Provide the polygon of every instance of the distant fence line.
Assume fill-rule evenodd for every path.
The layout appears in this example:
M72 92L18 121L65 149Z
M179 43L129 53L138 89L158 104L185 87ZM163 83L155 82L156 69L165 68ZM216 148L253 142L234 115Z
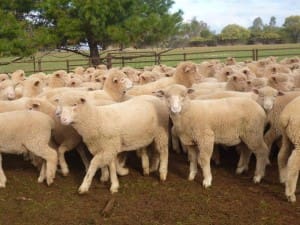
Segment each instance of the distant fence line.
M179 62L188 60L198 62L214 59L223 60L229 57L235 57L238 61L243 60L258 60L264 57L273 56L277 57L298 56L300 55L300 46L295 48L267 48L263 49L219 50L191 52L180 52L175 50L175 53L164 51L159 53L155 51L133 52L135 51L125 52L124 51L118 52L113 52L100 57L101 63L106 64L108 68L130 66L138 68L152 65L165 64L174 66ZM92 65L92 58L78 59L50 60L37 59L33 57L29 60L10 63L16 68L22 69L27 73L32 73L45 71L50 72L62 69L71 72L75 67L80 66L87 67ZM0 72L13 72L11 71L4 71L0 70ZM24 69L21 65L27 68Z

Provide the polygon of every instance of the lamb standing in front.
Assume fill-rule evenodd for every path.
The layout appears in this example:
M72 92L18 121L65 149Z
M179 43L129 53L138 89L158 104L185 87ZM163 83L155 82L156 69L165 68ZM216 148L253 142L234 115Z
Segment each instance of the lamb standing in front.
M97 107L91 104L82 94L74 95L70 96L64 96L59 100L60 106L57 111L60 115L61 123L65 125L72 125L82 137L90 152L94 155L82 184L79 189L79 193L83 193L87 192L94 176L98 168L109 166L111 183L112 184L110 189L112 193L118 191L119 184L116 172L116 166L115 161L118 153L125 151L129 151L145 147L154 142L157 152L159 153L160 165L159 171L161 180L165 180L167 175L168 153L168 125L169 119L168 110L162 101L153 96L140 96L124 102L115 104Z
M263 138L263 134L266 116L262 108L253 100L246 98L229 98L214 100L190 100L187 93L193 91L181 85L174 85L155 93L159 96L164 97L169 108L171 117L176 131L181 141L187 148L190 161L190 169L189 180L193 180L197 172L197 154L198 156L198 162L202 169L204 178L203 183L204 187L211 187L212 178L210 166L210 161L212 154L214 144L222 144L230 146L236 145L243 142L241 156L240 160L238 164L237 173L241 173L248 168L247 155L252 151L255 155L257 159L256 169L254 179L254 183L259 183L264 175L266 165L268 164L268 150Z

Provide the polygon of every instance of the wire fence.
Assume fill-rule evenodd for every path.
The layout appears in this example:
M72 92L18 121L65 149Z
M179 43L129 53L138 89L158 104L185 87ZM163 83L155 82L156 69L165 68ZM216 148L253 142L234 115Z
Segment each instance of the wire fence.
M169 66L174 66L183 61L193 61L197 63L207 60L215 59L224 60L230 57L235 57L238 61L253 60L258 60L269 56L273 56L281 58L285 57L300 56L300 45L299 47L271 48L252 49L226 50L221 50L199 51L199 47L196 51L186 52L181 49L169 49L161 52L153 51L121 51L108 53L100 56L100 62L107 65L109 68L114 67L122 67L129 66L137 68L142 68L145 66L149 66L161 64L165 64ZM86 57L81 57L73 58L62 56L57 55L55 58L50 60L45 57L36 58L35 56L28 59L10 63L0 62L0 73L7 73L12 72L17 69L23 69L28 74L38 72L52 72L58 70L65 70L69 72L78 66L88 67L92 66L92 58Z

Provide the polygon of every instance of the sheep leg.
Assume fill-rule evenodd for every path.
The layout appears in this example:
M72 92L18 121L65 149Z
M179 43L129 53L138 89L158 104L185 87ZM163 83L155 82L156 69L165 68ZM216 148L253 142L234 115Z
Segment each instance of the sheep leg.
M55 175L57 167L57 163L58 159L57 152L53 149L46 145L46 146L41 144L40 146L30 146L33 148L31 148L28 146L27 146L29 150L38 156L46 160L46 181L48 185L52 184L55 177ZM43 149L42 151L39 149Z
M236 171L237 174L242 174L243 172L248 170L248 167L250 159L252 153L251 152L248 148L244 143L241 143L241 144L237 146L237 150L240 152L240 156L238 164Z
M287 197L290 202L294 202L296 201L295 190L296 192L297 180L298 180L300 165L299 167L300 157L300 151L298 150L294 150L288 160L287 167L287 177L285 185L285 193Z
M219 145L215 145L214 148L212 156L212 162L213 160L216 165L220 165L220 152Z
M166 144L166 146L162 148L166 149L160 152L160 163L159 167L160 179L161 181L165 181L167 177L168 167L168 147Z
M116 162L117 159L115 159L111 161L109 165L110 178L111 182L110 192L113 193L119 192L118 191L119 185L118 176L117 178Z
M190 162L190 169L188 179L190 181L194 180L195 177L198 171L197 164L197 151L195 147L196 146L185 146L187 149L188 154L188 158Z
M78 153L84 165L85 169L85 171L87 171L90 163L90 161L87 156L85 152L85 147L83 143L80 143L76 148L76 150Z
M198 155L198 162L199 164L202 169L203 177L204 177L203 182L203 186L206 188L210 187L212 182L212 177L210 163L211 157L213 152L214 142L214 136L211 134L209 134L199 140L197 140L199 151L200 151Z
M45 181L46 175L46 162L43 162L40 170L40 174L38 178L38 183L43 183L44 179Z
M109 179L109 171L108 167L104 166L106 167L101 168L101 174L100 181L103 182L103 183L108 181Z
M280 182L283 183L285 183L287 175L287 164L289 157L291 153L291 143L286 135L287 134L283 134L282 139L282 145L278 154L278 165Z
M269 153L267 145L265 144L263 140L262 140L261 144L256 147L254 153L256 157L256 164L255 175L253 179L254 183L260 183L261 180L264 176L265 172L265 168L269 163Z
M271 125L270 129L266 132L264 136L264 140L270 152L273 142L274 144L274 141L280 136L277 133L275 128Z
M61 169L62 174L63 176L67 176L69 173L69 169L64 156L66 154L64 153L70 150L67 146L66 146L62 144L62 145L59 146L58 151L58 163Z
M150 163L151 165L149 171L151 173L157 171L159 166L160 161L159 158L160 157L158 152L157 151L153 151L153 153L151 159L151 163Z
M106 149L104 152L104 150L97 153L92 159L90 163L90 165L86 174L81 185L80 186L78 190L79 194L83 194L87 192L88 192L90 186L93 178L98 168L102 168L107 167L107 165L111 163L115 156L111 153L113 152L117 152L113 150L115 149L109 150L111 149Z
M119 153L117 157L116 166L117 174L121 176L124 176L129 174L129 169L125 167L125 165L127 157L127 152L122 152L120 153Z
M180 146L179 139L176 133L174 125L171 130L172 149L177 153L179 154L180 152Z
M6 186L6 182L7 180L2 167L2 155L0 152L0 188L4 188Z
M144 176L148 176L150 172L149 169L149 157L147 151L147 149L146 148L142 148L138 150L137 153L141 158L142 163L143 173Z

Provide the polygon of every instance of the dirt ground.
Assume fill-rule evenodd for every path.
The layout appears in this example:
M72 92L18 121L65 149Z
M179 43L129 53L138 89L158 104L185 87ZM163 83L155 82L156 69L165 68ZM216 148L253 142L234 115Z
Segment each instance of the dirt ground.
M213 183L211 188L205 189L201 186L202 176L200 171L193 182L186 180L188 173L188 165L186 155L170 153L168 180L163 183L159 181L158 174L153 174L148 177L141 176L140 162L134 154L130 154L128 165L130 169L130 175L120 178L120 186L119 193L111 195L109 191L109 184L102 184L99 180L99 173L94 179L88 195L77 195L77 190L84 176L83 167L76 153L68 153L67 157L71 172L68 177L63 177L58 174L53 185L48 187L44 184L37 184L37 170L19 156L4 155L3 160L4 168L8 181L6 189L0 189L0 225L78 225L164 225L204 225L208 224L223 225L274 225L295 225L300 224L300 204L299 185L297 193L298 201L294 204L288 203L284 195L284 186L279 183L276 158L272 156L272 165L267 167L266 176L262 183L257 185L252 182L255 159L251 160L250 171L242 175L235 175L237 156L234 151L221 151L221 166L212 165ZM113 207L109 215L103 215L102 211L109 201L113 203Z

